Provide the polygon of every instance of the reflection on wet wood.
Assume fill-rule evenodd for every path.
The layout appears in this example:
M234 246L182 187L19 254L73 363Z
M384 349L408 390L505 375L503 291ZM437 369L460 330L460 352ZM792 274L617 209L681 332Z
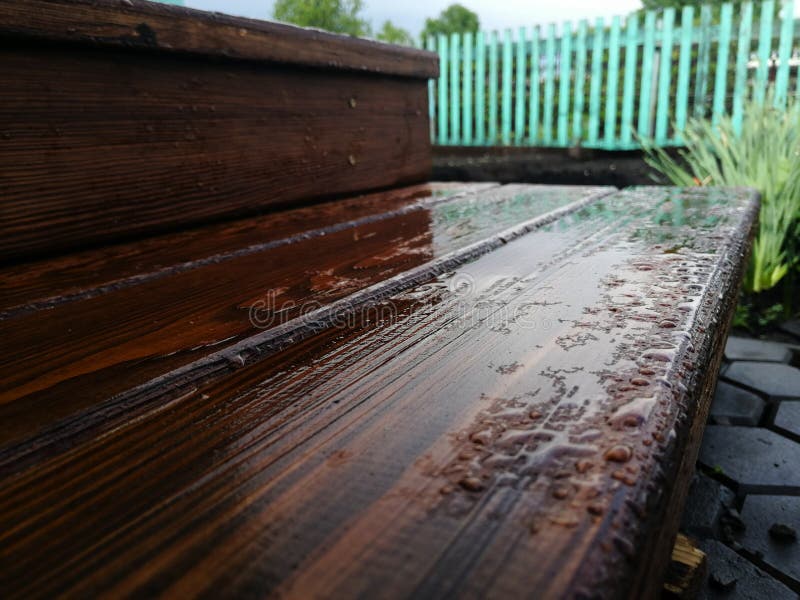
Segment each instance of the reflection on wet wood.
M217 593L298 597L408 596L538 597L646 595L659 586L675 530L671 506L681 503L682 483L693 464L715 370L730 318L758 203L749 191L642 188L596 199L455 268L351 312L311 325L308 333L277 352L253 356L210 377L166 377L152 399L125 422L37 453L48 441L40 436L4 452L5 483L0 490L1 585L13 596L163 594L178 597ZM415 253L397 269L409 269L491 231L506 230L502 216L507 210L520 223L534 208L523 187L493 189L425 209L425 224L413 213L375 225L376 238L390 234ZM194 274L250 301L257 289L244 289L263 263L231 263L231 280L221 270ZM336 245L320 246L317 271L336 255L333 275L361 260L374 264L380 246L358 258Z

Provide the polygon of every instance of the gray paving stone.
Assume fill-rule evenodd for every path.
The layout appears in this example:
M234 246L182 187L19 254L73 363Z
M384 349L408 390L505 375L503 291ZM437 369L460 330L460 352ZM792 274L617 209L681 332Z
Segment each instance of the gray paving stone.
M685 505L680 528L685 533L703 538L714 536L720 517L725 507L732 505L735 498L733 493L720 483L701 473L697 473L692 481Z
M757 395L748 391L725 382L718 381L709 416L711 423L722 425L733 425L754 426L758 425L764 410L764 401Z
M784 399L800 399L800 369L785 364L741 361L737 361L731 364L724 374L724 378L731 382L751 388L765 395L772 401L778 401Z
M781 343L732 336L728 338L724 354L726 359L730 361L757 361L787 363L791 360L792 356L791 350Z
M746 527L739 541L747 552L761 556L764 563L789 576L800 584L800 541L796 538L792 540L790 534L793 529L795 534L800 533L800 497L780 496L760 496L752 495L745 499L741 514ZM770 529L777 525L785 527L775 527L771 534Z
M800 436L800 402L791 401L787 401L781 403L776 414L774 422L775 426L787 432Z
M785 332L791 335L800 340L800 320L793 320L784 323L780 325L780 329Z
M700 463L711 469L720 469L723 475L734 482L739 493L784 494L800 494L800 444L767 429L747 427L710 425L706 428L699 457Z
M709 575L706 583L697 598L713 600L720 599L773 600L796 599L797 595L787 587L720 542L712 540L708 540L698 543L699 548L706 553ZM727 589L723 587L727 583Z

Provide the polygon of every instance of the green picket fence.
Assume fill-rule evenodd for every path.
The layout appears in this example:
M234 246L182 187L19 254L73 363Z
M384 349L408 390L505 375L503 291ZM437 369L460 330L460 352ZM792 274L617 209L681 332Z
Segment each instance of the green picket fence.
M499 145L568 147L575 146L621 150L638 148L637 137L653 139L663 146L681 145L680 133L690 116L730 116L741 125L744 99L751 94L762 100L769 84L775 85L775 105L784 106L790 94L800 95L800 20L794 20L794 0L783 3L782 17L778 17L774 0L743 4L735 11L730 3L719 8L686 6L679 12L672 8L593 22L564 23L560 30L554 25L512 31L441 36L427 40L427 48L440 54L439 80L430 81L430 110L433 143L443 145Z

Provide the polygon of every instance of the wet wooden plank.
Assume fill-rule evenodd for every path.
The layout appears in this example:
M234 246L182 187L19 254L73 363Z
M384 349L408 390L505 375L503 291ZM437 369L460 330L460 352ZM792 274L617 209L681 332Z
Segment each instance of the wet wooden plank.
M275 216L272 223L291 223L281 239L263 235L268 243L217 255L209 260L198 260L146 276L129 277L123 285L101 286L60 302L39 303L34 311L18 311L0 322L0 333L8 347L15 349L0 366L0 439L5 444L20 442L66 420L81 428L92 420L81 411L104 406L107 399L216 351L231 347L248 336L283 324L301 314L322 307L453 252L467 248L508 227L610 192L611 188L593 188L511 185L502 187L468 186L466 193L451 200L437 196L419 199L402 209L382 213L375 205L365 218L345 221L322 230L300 231L294 215ZM131 257L125 246L98 271L104 276ZM322 207L320 215L346 215L353 203L346 202L340 207ZM159 245L147 254L151 260L165 245ZM263 233L263 223L253 234ZM44 275L53 269L40 267ZM309 214L299 211L301 221ZM197 250L187 243L185 250ZM165 260L173 257L164 251Z
M499 246L475 260L350 315L339 327L333 314L323 328L276 353L247 355L251 363L208 381L163 379L163 400L125 423L6 477L0 493L0 551L3 585L9 597L97 594L196 595L222 590L234 596L381 596L544 597L645 595L672 547L674 511L693 463L715 371L731 316L758 205L755 195L736 190L641 188L603 199Z
M4 165L0 186L3 202L0 235L0 262L60 253L181 228L342 195L425 181L431 169L426 80L328 70L314 70L267 64L189 60L177 56L17 43L6 40L0 46L0 74L5 82L0 92L0 162Z
M0 6L0 35L33 38L39 40L88 44L105 48L194 55L219 59L241 59L282 63L299 66L349 70L421 78L437 77L438 61L435 54L414 49L277 23L261 21L138 0L6 0Z

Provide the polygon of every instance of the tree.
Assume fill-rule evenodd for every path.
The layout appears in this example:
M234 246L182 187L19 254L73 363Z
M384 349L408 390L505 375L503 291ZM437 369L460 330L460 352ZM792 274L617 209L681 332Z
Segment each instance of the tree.
M391 21L386 20L381 29L377 34L376 38L381 41L389 43L410 46L414 46L414 40L409 32L402 28L394 26Z
M741 5L747 0L641 0L643 6L643 10L657 10L672 7L678 9L688 5L693 5L699 10L700 6L704 4L710 4L713 9L713 17L714 21L718 21L720 12L722 5L731 2L734 6L734 10L738 13ZM779 14L782 4L781 0L778 0L775 4L775 16ZM758 16L760 8L757 8L763 0L754 0L753 4L756 8L755 15Z
M273 12L273 19L306 27L313 27L337 33L363 37L370 34L370 25L361 15L364 5L363 0L276 0Z
M479 22L478 15L472 11L459 4L452 4L440 13L439 17L435 19L427 18L425 24L422 34L423 39L440 34L463 33L469 32L476 33L479 28Z

